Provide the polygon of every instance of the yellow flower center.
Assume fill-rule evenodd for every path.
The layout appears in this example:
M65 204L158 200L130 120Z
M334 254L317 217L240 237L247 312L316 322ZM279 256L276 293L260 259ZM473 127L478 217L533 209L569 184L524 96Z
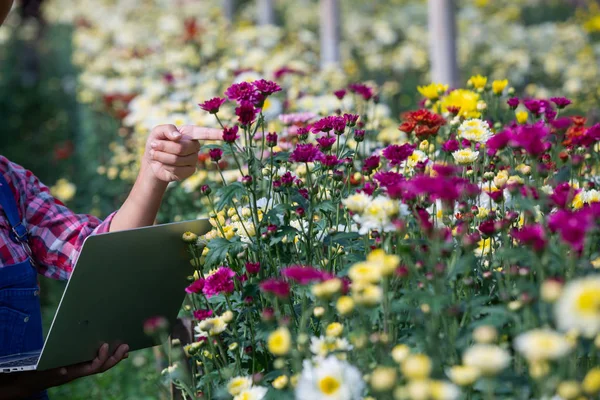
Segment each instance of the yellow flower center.
M321 392L327 395L331 395L336 393L339 389L341 385L340 384L339 380L331 376L326 376L319 381L319 388Z
M599 291L593 288L583 291L577 300L577 306L580 313L587 315L592 315L600 313L600 291Z

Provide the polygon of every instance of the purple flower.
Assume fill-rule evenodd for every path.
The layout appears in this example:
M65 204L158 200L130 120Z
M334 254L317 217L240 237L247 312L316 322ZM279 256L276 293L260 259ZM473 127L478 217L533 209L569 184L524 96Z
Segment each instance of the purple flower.
M281 274L285 277L298 283L301 285L305 285L312 282L319 282L324 280L325 276L323 272L313 267L308 266L296 265L292 265L294 266L287 267L281 270Z
M442 145L442 150L446 152L453 152L458 150L459 148L459 143L458 141L454 139L451 139L447 141Z
M307 139L308 137L309 132L307 128L303 127L299 127L296 132L296 133L298 136L299 140L303 141Z
M313 162L319 160L324 155L317 147L312 144L299 144L289 157L290 160L296 162L306 162L304 163Z
M377 188L377 186L370 182L367 182L361 190L361 191L370 196L372 196L374 192Z
M382 153L384 157L390 161L390 166L395 166L407 160L410 155L414 152L414 147L407 143L402 145L391 145L385 148Z
M226 102L226 99L217 97L211 99L199 104L200 108L210 113L211 114L217 114L220 108L220 106Z
M276 83L272 81L269 81L262 79L253 82L254 87L265 96L268 96L276 92L278 92L282 90L280 86Z
M542 109L543 105L541 101L534 99L528 99L530 100L525 100L524 103L525 107L533 114L537 117L539 117L544 110Z
M336 167L336 166L340 164L340 161L336 155L326 155L322 157L321 156L320 162L328 169L332 169Z
M380 156L376 155L368 157L367 157L364 161L362 169L364 171L368 174L372 173L373 171L379 167L380 163Z
M281 181L284 186L290 186L293 184L294 180L294 176L288 171L286 172L285 172L281 178Z
M235 276L235 272L230 269L231 268L221 266L217 271L210 275L206 278L204 287L203 292L208 298L221 293L230 293L234 291L234 283L232 278Z
M520 102L518 98L516 97L514 97L507 100L507 102L508 106L512 109L516 109L518 106Z
M218 162L222 157L223 151L219 148L214 148L209 150L209 155L212 161L214 162Z
M245 102L257 103L257 100L263 100L261 95L253 84L246 82L240 82L232 85L225 91L225 95L231 100L235 100L240 103Z
M313 124L311 129L312 133L327 132L334 130L336 134L340 134L344 132L346 125L346 121L343 117L333 116L329 116L320 119Z
M334 95L340 100L341 100L345 97L346 93L347 93L345 89L340 89L342 90L338 90L334 91Z
M237 135L239 129L240 128L236 125L231 128L224 128L223 131L223 139L225 143L231 144L235 142L239 137L239 135Z
M337 138L329 136L325 136L316 139L320 149L323 151L327 151L331 149Z
M562 109L566 107L571 104L572 104L571 100L568 99L564 97L553 97L549 99L556 105L558 109Z
M240 124L245 125L250 125L255 119L258 113L258 109L254 105L252 102L243 100L240 104L240 106L235 109L235 114L238 116Z
M269 147L273 147L277 145L278 137L277 133L273 132L274 133L268 133L266 136L266 140L267 144Z

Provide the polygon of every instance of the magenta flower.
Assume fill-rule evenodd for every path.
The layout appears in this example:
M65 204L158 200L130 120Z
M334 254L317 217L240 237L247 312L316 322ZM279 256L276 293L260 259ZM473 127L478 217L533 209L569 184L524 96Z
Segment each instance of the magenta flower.
M278 137L277 133L273 132L274 133L268 133L266 136L266 142L269 147L273 147L277 145Z
M345 96L347 92L345 89L340 89L342 90L338 90L334 91L334 95L340 100L342 100Z
M255 88L265 96L268 96L276 92L278 92L282 90L280 86L276 83L272 81L268 81L263 79L259 79L261 80L254 81L253 84Z
M288 298L290 293L290 286L287 282L273 278L261 282L260 287L263 292L270 293L280 298Z
M323 151L329 151L332 147L335 142L336 142L336 138L334 137L329 136L325 136L316 139L320 149Z
M404 181L404 176L398 173L390 171L380 171L375 174L373 178L383 187L387 187L393 185L397 185Z
M231 100L235 100L239 103L246 102L256 103L263 100L262 95L258 92L256 88L253 84L246 82L240 82L232 85L225 91L225 95Z
M375 191L377 188L377 186L370 182L366 182L362 189L359 191L361 191L370 196L372 196Z
M534 99L528 99L530 100L525 100L523 104L531 113L537 117L539 117L543 112L544 111L543 104L541 101Z
M584 135L578 136L573 139L573 143L580 146L586 147L590 147L596 143L600 141L600 123L598 123L587 129Z
M567 181L556 186L553 193L550 196L550 198L554 204L558 207L562 209L566 208L571 203L574 198L580 191L580 189L576 189L571 187Z
M366 101L371 100L369 99L373 98L374 93L373 89L363 84L357 83L353 84L349 84L349 90L354 93L359 94Z
M497 190L499 191L494 191L486 192L487 195L496 203L500 203L502 202L504 198L504 194L503 190Z
M320 162L328 169L332 169L339 165L340 161L336 155L323 155L325 156L321 157Z
M205 280L206 279L200 278L196 280L190 285L185 289L186 292L191 294L194 293L201 293L205 285Z
M508 106L512 109L516 109L520 103L518 98L514 97L507 100L507 102Z
M414 152L414 147L407 143L401 145L391 145L385 148L382 152L383 156L390 161L390 165L394 166L398 165L407 160L410 155Z
M469 180L457 177L446 177L442 176L432 177L424 175L418 175L402 184L403 188L411 198L415 196L426 194L431 200L439 199L444 201L453 202L465 197L472 197L480 192L479 188L475 185L470 183Z
M375 155L373 156L367 157L364 161L362 169L364 171L368 174L372 173L372 171L373 171L379 167L380 163L380 156Z
M235 272L230 269L230 268L222 266L214 273L208 276L205 280L205 284L203 289L203 293L209 298L215 295L222 293L230 293L234 291L234 282L232 278L235 277Z
M284 173L281 178L281 181L284 186L290 186L293 184L294 180L295 177L288 171Z
M315 161L320 160L323 154L317 147L312 144L299 144L290 155L289 160L296 162L304 162L306 163Z
M354 132L354 140L360 143L360 142L364 141L365 134L365 130L359 129L355 129Z
M558 107L556 108L562 109L566 107L571 104L572 104L571 100L568 99L564 97L553 97L549 99Z
M493 220L486 220L480 224L478 228L481 233L485 236L489 237L493 235L496 231L495 221Z
M315 113L309 112L302 112L298 113L286 114L282 114L278 117L284 124L289 125L298 124L302 124L306 123L317 116Z
M451 139L447 141L442 145L442 150L446 152L453 152L458 150L459 148L459 143L458 141L454 139Z
M198 310L192 311L195 318L199 321L202 321L206 319L211 317L213 315L213 311L211 310L207 310L202 309Z
M437 176L450 177L456 175L459 171L456 167L452 165L434 164L431 168L439 175Z
M235 142L239 137L237 134L240 128L236 125L231 128L224 128L223 131L223 141L226 143L231 144Z
M258 273L260 270L260 263L258 262L252 263L254 262L248 262L245 264L246 270L249 274L258 274Z
M506 147L510 141L512 137L511 131L504 131L492 136L486 143L487 151L488 155L492 156L496 154L500 150Z
M560 117L562 118L555 119L551 121L550 122L553 127L558 130L564 130L568 128L569 128L572 123L571 119L567 117Z
M343 115L343 117L348 127L354 127L356 124L358 120L359 116L358 114L347 114L347 113Z
M304 141L308 138L308 136L309 132L307 128L303 127L299 127L296 132L296 133L298 136L299 140Z
M514 129L509 142L512 147L523 148L528 153L533 156L539 156L548 149L550 144L545 140L550 133L548 128L544 124L542 121L531 125L519 125Z
M572 212L564 210L560 210L550 215L548 219L548 224L551 231L560 233L562 240L571 246L576 251L581 252L585 243L586 235L587 231L592 227L593 215L585 208L576 212Z
M248 101L241 101L240 106L235 109L235 113L238 117L241 125L250 125L254 121L259 110L255 107L253 103Z
M311 130L313 133L326 132L330 132L332 129L337 134L343 133L346 127L346 121L344 117L332 116L321 118L321 119L312 124Z
M210 113L211 114L217 114L220 108L220 106L226 102L226 99L217 97L211 99L199 104L200 108Z
M543 226L539 224L535 224L531 225L526 225L519 229L515 229L510 233L513 237L523 244L531 246L535 251L540 251L545 248L547 243L546 238L545 232Z
M323 272L313 267L308 266L296 265L292 265L294 266L287 267L281 270L281 274L285 277L298 283L301 285L305 285L312 282L321 281L325 278Z
M217 162L222 158L223 152L220 148L214 148L209 150L209 155L211 159L213 162Z

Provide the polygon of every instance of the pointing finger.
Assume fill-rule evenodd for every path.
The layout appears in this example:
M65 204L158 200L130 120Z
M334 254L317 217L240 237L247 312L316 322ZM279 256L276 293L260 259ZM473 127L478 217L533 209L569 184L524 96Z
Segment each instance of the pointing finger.
M194 140L222 140L223 136L222 129L201 127L200 126L186 125L181 128L180 132L190 137Z

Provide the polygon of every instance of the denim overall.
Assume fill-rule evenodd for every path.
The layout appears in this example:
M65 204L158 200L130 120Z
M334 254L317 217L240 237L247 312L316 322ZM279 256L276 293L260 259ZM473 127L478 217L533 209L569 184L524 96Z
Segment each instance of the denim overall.
M9 236L16 243L22 246L29 256L28 260L16 264L0 267L0 356L5 356L20 353L41 350L43 346L43 336L37 272L28 243L28 232L19 214L17 204L8 184L0 172L0 207L5 213L12 231ZM48 399L45 391L29 398L32 399Z

